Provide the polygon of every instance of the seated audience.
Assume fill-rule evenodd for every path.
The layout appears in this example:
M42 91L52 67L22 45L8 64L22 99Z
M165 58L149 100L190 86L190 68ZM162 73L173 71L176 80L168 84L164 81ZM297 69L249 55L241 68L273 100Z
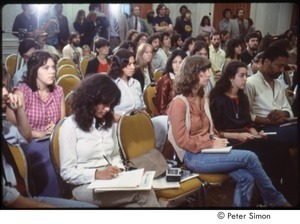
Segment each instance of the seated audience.
M86 44L85 43L82 47L83 57L94 58L95 57L94 53L92 53L90 46Z
M232 149L230 153L222 153L218 154L212 153L201 153L202 149L209 149L226 147L227 139L221 138L217 135L213 133L213 123L210 115L209 104L207 97L205 97L203 87L208 83L210 74L208 70L211 65L209 60L196 55L185 58L181 65L179 73L175 83L175 90L177 94L181 94L187 100L186 104L181 98L174 98L170 104L167 113L170 119L171 131L175 141L177 154L179 158L188 168L194 172L209 173L226 173L236 181L233 203L233 207L249 207L253 193L254 187L256 185L263 200L267 206L277 207L278 206L291 207L283 195L275 189L260 163L257 157L254 153L247 150L238 150ZM188 121L186 118L187 106L189 107L190 115Z
M235 39L230 39L227 44L227 47L225 53L225 60L224 64L222 68L222 71L224 71L226 67L230 62L235 61L240 61L241 59L240 60L242 49L242 41L239 39L237 39L233 38Z
M25 182L20 174L14 159L10 151L8 144L15 146L19 146L27 144L31 141L31 129L25 113L24 108L20 99L20 96L14 93L9 93L7 90L9 75L4 66L2 66L2 110L5 111L7 106L8 107L15 112L16 118L16 126L2 118L2 128L3 126L1 137L1 156L2 168L1 172L2 184L2 207L5 208L48 208L63 207L67 208L84 207L98 207L95 205L77 201L51 197L38 197L36 196L30 197L25 190Z
M72 59L75 64L78 65L82 57L82 49L80 46L80 36L78 32L71 32L69 38L69 44L66 45L63 49L62 54L64 58Z
M284 143L288 146L297 146L298 142L297 129L297 124L280 127L289 121L289 119L294 117L291 107L285 94L285 90L283 86L277 78L284 70L284 68L287 64L289 55L285 48L277 46L271 46L263 53L262 60L262 66L256 74L248 78L246 89L250 105L250 109L251 119L258 125L263 125L263 130L266 132L275 132L278 134L269 136L269 139L280 141Z
M115 105L119 103L121 97L121 93L118 87L108 76L95 74L83 80L79 87L74 93L72 104L73 115L67 118L62 125L59 135L61 175L64 180L73 186L72 194L75 199L95 204L104 207L159 207L159 205L153 189L145 191L111 191L99 193L95 193L93 189L88 189L89 184L94 181L100 179L115 179L124 167L120 154L114 122L114 117L113 113ZM108 166L105 157L112 165Z
M257 54L258 46L258 34L254 32L255 33L250 33L245 36L244 40L246 44L247 47L246 48L241 54L241 61L248 65L255 56Z
M165 115L167 107L172 100L175 96L174 85L175 78L178 74L179 69L180 65L183 60L187 55L186 54L183 50L176 50L171 53L171 54L168 59L163 75L159 80L156 85L156 93L153 99L153 101L156 107L159 114L161 115Z
M21 82L24 75L26 74L27 70L27 64L28 60L32 53L33 53L40 48L39 44L32 38L26 38L20 42L18 49L18 51L20 55L23 59L23 66L18 70L17 70L13 76L13 86L15 87Z
M147 43L142 43L138 48L135 60L136 60L136 64L135 73L134 72L133 78L137 79L140 82L142 91L144 91L144 88L148 86L150 83L154 81L154 77L152 63L153 49L152 45L151 45Z
M55 84L56 66L55 60L53 55L45 51L40 50L33 53L29 59L27 64L28 68L27 72L22 81L18 86L14 93L20 95L20 99L28 119L31 129L32 139L31 143L23 147L24 152L28 156L32 166L33 180L36 187L38 197L39 196L58 196L58 184L57 177L50 158L49 145L49 140L37 141L40 138L51 134L54 127L59 120L65 117L65 105L63 89ZM12 110L7 107L7 120L11 121L14 124L16 124L16 117Z
M181 47L184 52L185 50L185 52L187 55L188 57L190 54L190 52L193 47L194 44L196 40L197 39L193 37L189 37L187 38L186 38L182 45L182 47Z
M147 43L151 44L153 48L153 55L152 62L153 70L155 71L157 69L163 69L165 66L163 60L159 54L158 55L158 51L160 48L160 35L158 34L153 34L147 39Z
M34 37L37 42L40 46L40 49L43 50L48 51L50 53L54 54L57 58L58 61L59 59L62 55L58 52L56 48L50 45L46 44L46 41L48 33L41 29L36 29L38 30L34 30Z
M272 181L273 185L282 192L291 203L295 198L297 190L296 184L295 167L293 167L290 155L287 147L281 143L273 140L269 140L263 131L259 131L251 119L249 110L249 104L247 96L244 92L247 79L247 67L244 63L236 61L232 61L227 66L221 78L213 89L210 94L210 108L215 127L219 133L220 137L228 139L233 148L244 149L250 150L256 154L261 162L264 169Z
M95 40L95 48L96 54L97 56L89 60L88 65L87 63L86 74L84 75L87 75L95 73L99 73L104 72L102 73L107 73L110 65L110 63L107 57L109 52L110 45L109 41L103 38L99 37Z

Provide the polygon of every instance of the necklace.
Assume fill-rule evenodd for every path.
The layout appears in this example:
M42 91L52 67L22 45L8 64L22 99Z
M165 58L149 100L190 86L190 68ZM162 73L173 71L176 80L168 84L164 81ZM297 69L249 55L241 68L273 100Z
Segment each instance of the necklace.
M235 98L231 99L231 101L235 115L235 118L238 119L239 119L239 113L238 102L238 98ZM235 100L235 104L234 106L233 100Z

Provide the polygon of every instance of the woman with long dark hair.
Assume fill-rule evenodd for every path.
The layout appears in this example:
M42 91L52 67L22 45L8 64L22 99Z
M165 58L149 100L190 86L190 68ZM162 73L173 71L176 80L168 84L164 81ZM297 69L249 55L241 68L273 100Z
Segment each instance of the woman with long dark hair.
M176 50L171 53L171 54L168 59L163 75L158 81L156 85L156 93L154 97L153 96L153 101L160 115L166 114L166 110L168 105L172 100L175 96L174 85L175 78L178 74L179 69L180 65L183 60L187 55L186 54L183 50Z
M59 195L57 177L50 158L49 147L49 140L37 141L38 139L47 135L50 135L57 122L65 117L65 104L63 91L61 87L55 84L56 66L56 60L54 56L48 52L42 50L38 50L32 54L27 63L27 72L25 76L23 76L23 81L19 84L15 93L20 95L31 129L32 139L31 143L23 147L23 149L28 156L32 167L33 179L36 189L36 194L39 196L49 196L58 197ZM15 124L16 120L15 115L11 110L7 110L7 119L11 121Z
M215 127L219 132L220 136L227 139L234 148L250 150L256 154L261 162L263 167L270 178L274 186L282 192L288 194L295 190L296 185L293 181L294 175L293 177L294 171L288 149L286 146L279 142L273 140L269 140L263 131L259 131L259 127L256 127L252 121L250 115L250 111L248 98L244 92L247 79L247 67L244 63L236 61L232 61L227 66L222 76L210 94L210 106L212 117L214 121Z
M175 90L177 94L181 94L181 98L175 98L170 104L167 113L169 116L171 128L169 134L173 135L175 149L180 160L190 169L194 172L211 173L227 173L236 181L236 185L233 202L233 207L249 207L255 183L266 205L271 206L291 206L280 192L275 189L262 167L257 157L254 153L247 150L232 150L228 153L201 153L203 149L224 148L227 144L227 139L215 134L213 130L213 123L210 115L209 104L208 100L204 93L204 86L206 86L209 80L211 63L208 59L203 58L199 56L191 56L185 58L181 65L179 73L176 79Z
M61 127L59 137L60 153L61 175L66 182L73 185L72 195L77 200L93 203L102 207L159 207L154 191L107 191L100 193L94 193L94 189L88 189L89 184L94 180L112 179L116 178L124 167L120 154L114 122L114 108L119 102L121 97L121 93L117 85L106 75L93 74L82 81L79 87L75 90L71 106L74 114L65 120ZM108 166L108 160L112 165Z

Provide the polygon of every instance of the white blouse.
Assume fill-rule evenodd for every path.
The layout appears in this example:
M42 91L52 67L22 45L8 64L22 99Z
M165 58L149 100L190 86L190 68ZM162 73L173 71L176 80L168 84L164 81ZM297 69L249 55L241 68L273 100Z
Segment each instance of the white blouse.
M122 79L120 77L113 81L116 83L119 88L121 92L121 97L120 102L116 107L115 105L114 112L116 114L121 115L131 109L145 108L145 104L144 104L142 91L141 86L139 81L133 78L128 79L128 84Z
M116 134L115 125L106 130L100 127L96 130L95 123L95 118L92 125L90 131L86 132L80 129L74 119L74 115L71 115L65 120L60 129L59 136L60 158L61 169L60 172L63 179L68 183L76 185L86 184L95 180L95 175L96 169L104 169L108 164L104 157L105 156L112 165L116 165L120 168L124 168L119 152L118 143Z

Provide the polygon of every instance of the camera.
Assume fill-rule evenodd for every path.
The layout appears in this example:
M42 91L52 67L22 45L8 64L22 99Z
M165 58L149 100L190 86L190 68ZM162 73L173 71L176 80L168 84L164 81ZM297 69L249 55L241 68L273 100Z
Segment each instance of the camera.
M18 36L19 40L21 40L25 39L28 35L27 29L19 29L18 32Z
M181 168L177 168L171 167L166 171L166 178L167 182L179 182L181 179Z

